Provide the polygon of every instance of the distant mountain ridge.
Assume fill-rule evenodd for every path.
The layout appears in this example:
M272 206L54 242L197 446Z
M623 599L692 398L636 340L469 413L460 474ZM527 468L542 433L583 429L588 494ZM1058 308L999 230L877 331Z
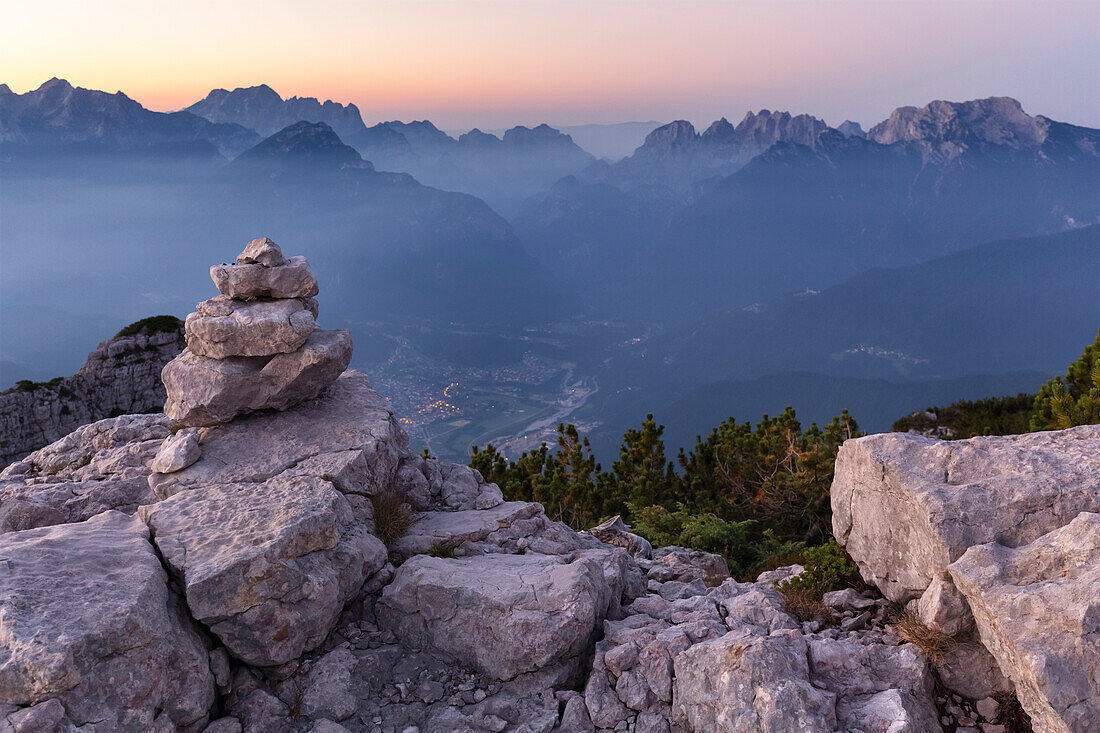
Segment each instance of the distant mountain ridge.
M513 223L532 252L605 308L646 308L651 317L689 317L698 311L744 304L780 290L824 287L871 267L903 265L942 255L982 241L1072 229L1100 221L1100 131L1025 114L1016 100L993 98L960 103L935 102L922 109L902 107L864 137L850 124L843 132L802 116L751 115L737 128L721 120L699 135L687 121L674 122L655 131L632 156L616 163L596 162L580 175L564 178L525 204ZM776 140L743 164L739 156ZM628 296L641 288L652 294L642 302Z
M1016 151L1040 147L1047 142L1052 127L1064 126L1045 117L1028 115L1017 100L1007 97L993 97L959 103L936 100L922 108L902 107L895 110L888 119L872 127L867 134L867 138L881 144L914 143L930 158L941 161L954 159L968 150L1003 148ZM1096 135L1090 136L1089 151L1095 156L1098 151Z
M91 150L94 146L111 151L124 151L170 149L189 144L199 153L204 146L211 151L231 158L260 140L260 135L238 124L213 122L188 112L162 113L149 110L119 91L114 94L72 86L69 82L54 77L34 90L20 95L13 93L7 85L0 85L0 143L36 147L66 146L75 150Z
M330 127L342 138L360 133L366 129L358 108L352 103L345 105L329 100L322 103L315 97L292 97L284 99L268 85L262 84L257 86L229 90L223 89L212 90L205 98L189 106L183 110L216 122L232 122L252 129L261 135L267 137L291 124L303 121L315 123L322 122Z
M700 134L687 120L678 120L659 127L651 132L633 154L615 163L598 163L578 175L581 181L606 182L628 188L658 183L676 188L686 188L701 178L730 175L775 144L782 142L814 147L822 133L830 129L824 121L806 114L792 115L787 112L764 109L757 113L750 112L735 126L724 117L715 121Z

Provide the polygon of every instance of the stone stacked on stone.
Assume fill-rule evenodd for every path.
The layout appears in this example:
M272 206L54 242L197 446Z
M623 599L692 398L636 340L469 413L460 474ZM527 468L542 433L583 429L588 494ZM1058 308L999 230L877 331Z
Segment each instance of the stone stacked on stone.
M176 422L190 426L210 426L228 422L238 415L265 409L283 410L317 396L347 368L353 348L348 330L317 330L318 304L313 298L320 289L305 257L285 258L278 245L266 237L251 241L232 264L214 265L210 274L221 295L199 303L185 321L186 349L163 369L162 377L167 393L165 413Z

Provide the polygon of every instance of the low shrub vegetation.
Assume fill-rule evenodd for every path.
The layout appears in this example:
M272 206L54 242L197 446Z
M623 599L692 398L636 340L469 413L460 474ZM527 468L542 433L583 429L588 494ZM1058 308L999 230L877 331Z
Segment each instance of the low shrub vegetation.
M578 529L587 529L616 514L656 546L673 544L724 555L734 577L749 577L785 559L794 562L804 548L827 540L831 523L829 493L837 450L844 440L861 435L855 421L845 410L822 428L815 423L804 429L791 407L778 416L764 416L755 426L729 418L697 442L691 451L680 450L674 462L666 458L662 427L650 416L624 434L618 458L607 471L594 458L589 441L572 425L559 424L556 449L546 444L509 461L492 446L472 449L470 465L500 486L507 500L540 501L550 516Z
M856 564L839 544L831 537L825 544L805 549L802 553L803 572L797 576L775 583L776 588L785 594L795 591L800 591L819 601L825 593L846 588L862 589L864 585Z
M115 338L133 336L143 332L149 334L179 331L183 326L183 322L177 317L170 315L157 315L142 319L128 325L115 334Z

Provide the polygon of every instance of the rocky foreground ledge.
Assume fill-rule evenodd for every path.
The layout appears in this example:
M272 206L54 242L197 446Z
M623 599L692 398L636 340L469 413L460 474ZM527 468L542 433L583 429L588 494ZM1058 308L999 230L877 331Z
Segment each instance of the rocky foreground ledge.
M843 445L832 494L836 536L848 546L871 590L826 593L832 620L800 622L772 582L803 571L794 565L743 583L730 579L723 558L682 548L654 548L616 521L582 533L547 518L540 504L507 501L475 469L414 456L389 404L359 372L347 371L321 384L312 377L296 399L263 406L254 392L232 405L233 419L214 420L204 403L228 405L237 362L256 376L281 355L301 353L317 330L297 315L307 334L281 341L279 354L180 357L177 370L198 362L219 375L201 391L170 391L183 415L203 417L190 427L165 415L127 415L86 425L0 472L0 732L176 731L217 733L466 732L683 733L799 731L1008 733L1008 709L1018 696L1036 731L1097 731L1100 694L1100 428L944 443L901 435L870 436ZM212 277L252 299L312 297L307 264L262 247L268 260L218 268ZM934 660L899 636L889 617L900 604L958 643ZM227 332L217 322L192 334L238 351L251 321L231 315ZM394 527L401 506L412 513L409 527Z

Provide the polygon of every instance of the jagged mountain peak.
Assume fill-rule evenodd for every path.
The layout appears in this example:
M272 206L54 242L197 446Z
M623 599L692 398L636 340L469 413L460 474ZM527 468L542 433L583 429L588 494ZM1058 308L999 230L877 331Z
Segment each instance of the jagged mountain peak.
M247 87L238 87L231 91L220 89L213 90L203 99L187 107L185 111L193 113L213 122L233 122L257 131L262 135L269 136L297 121L323 122L329 125L340 135L348 136L363 132L365 127L358 108L353 104L341 104L327 99L323 104L316 97L301 97L295 96L284 99L272 88L266 84Z
M743 142L751 142L765 149L776 142L786 142L809 146L815 145L818 137L829 128L825 122L808 114L801 114L793 116L788 111L774 111L763 109L758 113L749 112L737 127L736 131Z

